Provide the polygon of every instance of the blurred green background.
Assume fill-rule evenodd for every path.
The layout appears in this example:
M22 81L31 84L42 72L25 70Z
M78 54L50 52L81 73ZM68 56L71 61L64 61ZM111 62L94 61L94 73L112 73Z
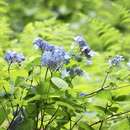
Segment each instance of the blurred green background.
M130 49L129 44L130 40L129 36L130 28L130 11L129 13L130 5L130 0L0 0L0 16L1 22L0 27L2 31L0 37L1 44L6 37L12 40L16 39L21 40L23 36L27 37L26 42L30 43L31 39L31 35L33 37L36 35L43 35L47 39L51 41L56 42L67 47L70 43L71 39L75 34L83 34L91 46L95 51L102 52L107 51L127 53ZM61 39L62 41L64 43L61 43Z
M3 58L4 52L10 49L21 51L27 56L31 57L35 50L33 47L32 42L36 37L40 35L46 40L53 44L57 44L63 46L67 49L69 49L74 40L73 41L74 36L79 35L83 35L93 50L96 51L97 55L93 60L93 67L87 67L87 71L93 73L99 77L105 73L106 68L105 68L108 58L113 55L118 54L125 56L126 61L129 61L130 43L130 0L0 0L0 54ZM81 65L85 68L87 66Z

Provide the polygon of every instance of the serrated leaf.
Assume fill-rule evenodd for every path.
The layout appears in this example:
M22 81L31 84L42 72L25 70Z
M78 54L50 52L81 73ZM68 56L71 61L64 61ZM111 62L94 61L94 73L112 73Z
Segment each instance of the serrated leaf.
M74 110L74 107L71 105L65 102L59 101L57 101L56 104L62 106L66 107L71 110Z

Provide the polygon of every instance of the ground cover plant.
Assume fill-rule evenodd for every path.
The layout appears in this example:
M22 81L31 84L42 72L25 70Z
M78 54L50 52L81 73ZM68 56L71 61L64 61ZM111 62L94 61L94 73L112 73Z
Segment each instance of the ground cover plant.
M129 35L130 23L130 0L62 0L36 0L0 0L0 54L0 130L114 130L130 130L130 53L130 39Z

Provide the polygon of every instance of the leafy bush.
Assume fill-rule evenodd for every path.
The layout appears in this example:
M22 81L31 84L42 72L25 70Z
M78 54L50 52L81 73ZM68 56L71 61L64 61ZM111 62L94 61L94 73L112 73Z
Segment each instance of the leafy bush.
M0 0L0 14L1 18L0 27L1 30L0 35L0 99L0 130L114 130L130 130L130 111L129 107L130 99L130 85L129 70L130 70L129 53L130 49L129 44L130 40L129 36L130 22L130 0L104 0L68 0L70 1L64 0L28 0Z

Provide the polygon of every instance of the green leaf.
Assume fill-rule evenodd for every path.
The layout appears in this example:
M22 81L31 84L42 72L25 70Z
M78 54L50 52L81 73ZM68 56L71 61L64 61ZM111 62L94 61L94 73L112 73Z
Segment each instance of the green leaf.
M35 118L35 117L37 114L38 109L40 109L40 107L36 107L38 106L34 103L28 103L28 105L26 107L26 117L33 118L31 119Z
M75 108L70 104L65 102L59 101L56 102L57 105L65 107L71 110L75 110Z
M28 102L30 102L37 101L41 99L41 96L39 95L37 95L31 98L29 98Z
M35 66L40 65L40 57L37 57L35 58L28 63L26 67L27 70L32 71L32 68Z
M16 129L17 130L33 130L34 126L32 125L34 125L34 121L31 119L25 119L24 122L19 125Z
M1 106L0 108L0 126L4 121L5 120L8 118L6 116L8 115L8 111L6 109L6 114L3 108Z
M122 101L126 100L126 95L119 95L121 96L114 97L113 100L116 101Z
M78 130L95 130L93 128L89 126L86 122L80 122L78 125Z
M109 110L113 112L118 112L116 111L120 108L116 107L110 107Z
M23 77L18 76L15 81L15 86L19 86L17 85L21 86L24 86L25 84L25 78Z
M50 85L49 82L45 81L47 82L43 81L45 82L40 81L37 86L36 89L37 94L45 96L47 94L49 86Z
M66 83L63 79L56 77L52 77L51 80L54 85L59 88L62 89L66 90L68 87L67 81Z
M111 128L109 129L112 130L130 130L130 125L128 120L126 119L119 121L113 124Z

